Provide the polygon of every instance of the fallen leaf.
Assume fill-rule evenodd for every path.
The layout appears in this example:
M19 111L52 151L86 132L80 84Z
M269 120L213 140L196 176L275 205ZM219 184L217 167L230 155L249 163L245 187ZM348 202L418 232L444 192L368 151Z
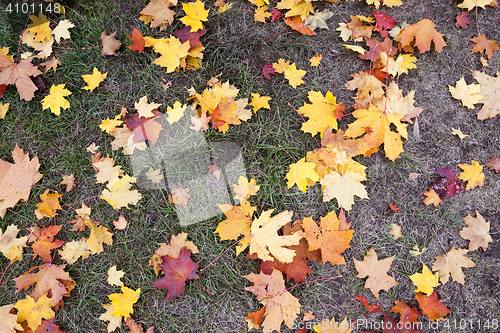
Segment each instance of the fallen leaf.
M443 35L435 30L435 24L430 20L426 18L403 29L399 34L400 40L402 47L409 46L415 39L415 44L418 48L421 53L428 51L430 48L431 42L433 40L436 52L441 52L443 47L447 45L443 38Z
M220 204L219 208L223 211L227 218L219 223L215 233L218 233L222 240L235 240L242 236L246 237L250 235L250 227L252 223L252 217L257 208L251 206L247 200L245 200L240 202L239 206L224 205ZM236 245L236 251L237 255L243 251L243 245ZM245 243L245 249L248 243Z
M121 286L122 293L115 293L108 296L114 308L113 312L110 314L113 316L122 316L128 319L133 312L133 306L140 296L140 287L135 291L131 289L124 286Z
M170 25L173 24L175 12L169 7L177 5L177 0L172 1L166 0L152 0L140 13L144 15L150 16L152 17L151 22L151 28L161 27L165 22Z
M9 333L15 333L18 331L22 331L23 329L21 325L16 322L17 318L16 314L9 313L13 308L14 304L6 304L8 305L0 306L0 332Z
M155 51L161 55L159 58L155 59L153 63L163 67L167 67L167 73L172 73L181 66L181 60L189 55L190 44L188 40L183 43L179 39L174 36L170 36L168 39L164 38L160 39L153 47Z
M320 28L329 30L329 28L326 22L329 18L331 18L334 14L327 9L324 10L313 15L308 15L304 22L308 25L309 25L309 27L313 32L316 28Z
M346 316L342 322L335 322L335 320L333 316L331 320L326 319L321 322L313 327L314 331L320 333L351 333L352 329L349 327L351 326Z
M190 189L188 188L182 188L179 183L179 187L175 188L171 190L172 194L173 203L179 205L180 205L184 208L186 208L189 200L190 198Z
M424 204L429 205L434 204L435 208L436 207L441 203L442 203L442 200L432 187L431 189L423 193L426 197L423 201Z
M108 36L106 30L104 30L101 35L100 38L103 45L102 46L102 50L101 55L112 55L119 56L114 52L119 49L122 43L115 38L117 34L117 30Z
M67 109L71 106L68 100L63 98L73 93L66 89L65 88L65 84L61 84L59 85L53 85L50 89L50 93L42 101L42 105L43 109L50 108L51 112L59 116L60 114L60 109Z
M87 84L88 85L82 88L86 90L92 91L97 87L98 87L101 82L107 77L107 71L106 73L102 73L95 67L94 66L93 73L93 74L82 75L82 77Z
M306 71L299 69L297 69L295 63L293 63L287 68L283 69L284 76L288 81L290 86L292 86L295 90L298 85L305 83L302 79L303 77L306 73Z
M117 221L113 221L113 225L114 225L116 229L122 230L126 228L127 226L127 222L124 216L122 215L120 215Z
M178 259L181 250L183 249L191 251L191 253L199 253L197 246L192 242L187 240L187 233L181 233L177 235L172 235L171 239L169 244L163 243L159 243L160 247L156 250L154 255L149 259L149 266L153 266L156 275L158 275L161 270L160 264L163 262L161 257L166 256L172 259Z
M288 188L291 188L295 183L300 191L306 192L308 187L313 185L319 180L319 176L315 170L316 164L314 163L306 162L304 157L296 163L289 165L290 169L286 176Z
M271 333L276 330L279 331L283 321L290 329L300 311L301 306L298 299L288 292L285 286L282 274L279 270L273 270L272 274L268 275L261 272L260 274L251 273L243 277L255 284L244 289L256 295L257 299L265 306L263 329L263 333Z
M66 39L70 39L70 33L68 29L75 27L75 25L70 21L66 19L65 20L61 20L58 24L56 28L54 28L52 32L57 43L59 43L61 39L62 38Z
M59 59L58 59L54 56L49 60L40 64L40 66L44 66L46 68L43 74L45 74L51 69L53 69L55 74L57 66L61 65L62 64Z
M133 27L132 37L128 36L129 39L135 43L126 47L134 51L138 51L139 54L143 52L145 45L144 38L142 34L138 29L134 28Z
M49 319L54 318L55 312L50 308L56 304L52 299L47 297L45 294L36 301L31 297L28 294L25 299L20 300L16 302L14 306L17 310L17 322L27 321L27 326L33 330L35 330L42 324L42 319Z
M290 28L301 33L301 34L308 35L316 35L316 31L315 33L309 26L299 15L291 17L286 17L284 21Z
M473 19L469 18L468 15L469 12L467 11L461 11L463 12L458 12L457 16L453 19L457 20L455 25L457 28L462 27L460 28L466 29L470 23L471 24L473 21Z
M90 251L88 249L88 244L87 239L83 238L77 241L66 242L61 250L58 252L61 257L61 259L65 260L68 264L72 264L76 262L79 258L86 259L90 255Z
M260 96L260 94L254 93L252 93L251 95L252 97L252 101L248 104L252 106L253 106L253 111L256 112L260 109L263 108L271 109L268 102L271 100L271 97L264 96Z
M119 271L116 269L116 265L110 267L107 273L108 275L107 281L109 283L107 284L119 286L124 286L122 281L120 280L124 275L125 274L123 271Z
M438 320L444 320L444 316L451 312L444 304L443 304L438 300L436 290L429 296L424 295L426 294L418 293L416 294L415 298L418 302L421 309L423 315L427 315L431 321Z
M391 288L399 284L395 279L387 274L393 261L395 256L381 260L378 260L378 256L372 246L365 256L363 261L354 260L355 266L359 274L355 277L362 278L367 277L364 288L369 288L378 300L379 298L379 290L385 290L387 291Z
M471 165L465 164L460 164L457 166L464 170L459 174L458 178L468 182L467 183L466 190L470 190L477 186L481 188L484 184L485 175L482 171L483 167L476 161L472 160Z
M74 181L75 179L73 174L69 175L63 175L62 177L63 181L58 184L62 185L66 185L66 192L69 192L76 186Z
M241 202L248 199L251 195L256 195L258 190L259 190L260 186L256 184L256 181L253 177L249 182L246 177L240 176L238 180L238 185L233 185L233 189L236 194L234 198L239 201Z
M409 277L414 284L417 288L414 292L422 292L429 296L429 295L433 293L433 288L439 286L439 277L438 273L433 274L425 264L423 264L422 273L416 273L410 276Z
M480 93L480 84L473 84L467 85L463 77L456 83L456 87L448 86L450 92L454 98L460 100L463 105L469 108L475 108L474 104L482 103L483 96Z
M192 261L190 257L191 252L182 248L180 251L178 259L173 259L167 256L161 256L162 264L159 265L164 272L164 276L154 282L153 287L161 289L167 289L168 293L165 300L171 299L184 293L185 284L187 280L197 279L200 277L196 274L199 264Z
M484 104L483 106L477 115L478 120L484 120L490 118L492 118L500 113L500 72L497 71L497 78L493 77L481 72L473 71L473 76L476 81L480 84L480 90L479 94L484 97L480 102Z
M121 328L122 318L124 317L120 316L115 316L111 314L115 311L113 304L112 306L111 302L110 304L103 304L104 309L105 308L106 312L100 315L99 319L105 321L109 321L107 328L108 332L109 333L110 333L117 329L117 328Z
M265 23L265 19L272 16L273 15L269 12L267 12L268 7L266 6L260 6L262 7L258 7L255 9L254 18L255 22L260 22Z
M472 48L472 53L480 53L484 51L487 56L489 60L494 57L494 51L496 50L500 50L500 49L497 42L492 40L488 40L484 34L479 34L479 35L469 40L476 44Z
M199 0L195 2L185 3L182 4L183 9L187 15L179 20L186 25L191 27L191 32L195 32L201 29L203 29L203 25L202 21L208 21L208 16L209 10L205 9L204 3Z
M433 265L432 268L433 271L439 270L440 279L443 285L449 281L449 276L452 276L453 280L463 285L465 281L465 277L461 267L476 267L475 263L469 258L463 255L470 251L466 249L455 249L454 245L451 250L447 254L439 256L436 256L436 260Z
M37 209L36 208L35 214L38 220L42 219L44 217L49 217L51 218L55 216L57 210L63 210L59 203L59 198L63 196L57 192L48 194L49 190L47 189L44 193L40 195L42 201L36 205Z
M380 307L380 303L376 304L369 304L367 299L363 296L362 297L354 296L352 296L362 302L366 309L367 309L368 313L373 312L379 312L383 310Z
M113 233L109 229L105 227L100 225L96 222L92 222L91 227L91 233L88 240L88 248L91 254L95 254L100 253L104 251L103 244L112 245L113 241L112 239Z
M39 89L37 87L29 77L43 74L31 62L33 58L31 56L16 63L12 59L7 59L7 63L0 73L0 85L8 85L15 84L21 100L29 101L34 97L34 93Z
M121 178L111 185L107 184L107 188L102 191L100 198L106 200L113 208L117 210L123 207L126 207L130 204L136 204L142 197L138 190L130 190L131 186L136 180L135 178L127 175Z
M476 7L476 6L485 9L485 6L489 5L491 6L495 6L496 2L496 0L464 0L464 2L460 4L456 5L461 8L465 8L469 11Z
M23 246L24 247L28 239L28 236L17 238L18 230L17 226L10 224L6 229L3 234L0 228L0 250L4 255L7 258L12 262L17 260L22 261Z
M464 223L469 227L464 227L459 233L460 236L465 239L470 240L469 247L469 251L474 251L481 247L486 251L490 242L493 242L491 235L489 234L490 226L490 222L486 222L483 216L481 216L476 210L476 219L469 215L463 219Z
M465 134L460 130L460 129L451 128L452 130L451 134L453 135L457 135L462 141L465 137L470 136Z
M404 236L402 234L401 231L401 226L400 226L396 224L392 223L391 226L391 230L388 232L395 238L393 239L397 239Z
M444 178L438 180L432 185L432 189L436 191L438 195L446 190L443 200L454 196L457 192L460 193L462 192L462 185L458 179L456 179L455 174L452 169L444 168L439 168L435 171Z
M487 163L486 164L491 170L495 170L498 174L500 171L500 158L495 158L491 156L490 159L491 160Z
M404 302L395 300L395 305L391 308L390 312L400 313L400 319L399 324L400 322L403 328L408 328L412 327L412 323L419 323L418 318L422 314L417 310L407 305Z
M154 327L151 327L149 328L144 332L143 328L141 324L137 323L131 318L127 318L126 321L126 326L130 328L130 333L154 333Z

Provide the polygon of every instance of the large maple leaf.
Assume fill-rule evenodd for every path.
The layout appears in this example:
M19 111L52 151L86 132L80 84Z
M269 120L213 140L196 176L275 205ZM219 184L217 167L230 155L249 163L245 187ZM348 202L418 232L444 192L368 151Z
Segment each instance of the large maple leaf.
M27 321L27 326L33 330L35 330L40 326L42 322L42 318L47 319L54 318L55 314L51 307L55 305L55 303L52 299L47 297L47 295L44 295L36 301L31 297L28 294L25 299L18 301L14 306L18 311L17 316L19 322Z
M243 238L240 242L243 251L250 244L249 254L256 253L259 258L263 260L273 260L273 257L281 262L286 263L292 262L295 255L295 251L285 247L298 244L303 237L303 232L299 231L291 235L279 236L277 230L290 221L293 211L285 211L271 217L273 210L267 210L261 214L261 216L253 221L250 230L250 237Z
M6 161L0 160L0 217L3 218L8 207L9 208L14 207L19 200L27 201L32 187L43 175L37 172L40 166L37 155L31 161L29 155L24 153L23 150L16 145L12 153L14 164L10 163Z
M196 274L199 264L192 261L190 257L191 252L183 248L180 251L178 259L173 259L167 256L162 256L162 264L160 266L164 273L164 276L154 282L153 287L161 289L167 289L168 293L165 299L166 300L173 298L182 294L184 291L186 280L197 279L200 277Z
M29 57L22 60L19 63L15 63L13 60L7 59L7 66L2 65L3 69L0 73L0 84L8 85L15 84L21 98L19 99L29 101L34 97L34 92L38 90L36 86L29 77L34 76L41 75L42 73L38 68L31 63L33 57ZM6 58L2 59L5 60Z
M439 270L439 275L443 285L449 281L449 275L451 275L454 281L464 285L465 281L465 276L462 270L462 267L476 267L475 263L469 258L463 255L470 251L466 249L455 249L454 245L451 250L446 253L445 255L437 256L432 268L433 271Z
M54 239L62 227L62 225L52 225L48 227L40 230L36 241L32 244L33 254L33 258L34 260L38 254L44 262L51 262L52 258L50 251L63 245L64 241Z
M365 284L365 288L369 288L378 300L379 298L379 290L388 290L399 283L395 279L387 274L387 272L390 268L395 256L378 261L378 257L375 251L372 247L367 253L363 261L359 261L353 258L358 274L356 277L361 278L368 277Z
M218 206L224 213L226 215L227 219L220 222L215 232L219 234L221 240L235 240L242 236L246 237L250 235L250 227L252 223L252 217L256 210L256 207L252 207L250 203L246 200L240 202L240 206L220 205ZM239 244L236 248L237 256L244 248Z
M405 28L400 32L399 36L402 47L404 47L411 44L415 38L415 44L418 48L421 53L428 51L430 49L431 41L435 42L434 43L435 49L437 52L441 52L443 47L447 45L443 38L443 35L435 30L435 25L430 19L424 19Z
M415 298L418 302L421 309L423 315L427 315L431 321L438 320L444 320L444 316L451 312L443 303L441 303L438 299L436 291L434 291L430 296L420 293L415 294Z
M403 152L401 137L407 139L407 124L402 124L401 120L406 116L398 113L390 113L371 104L368 109L358 109L352 113L358 119L350 124L345 134L348 137L354 138L362 135L366 133L363 137L364 141L374 148L378 147L383 143L386 156L393 161ZM391 131L391 124L395 126L396 131Z
M173 24L175 12L169 7L176 5L178 1L160 0L153 0L139 13L153 17L151 24L151 28L155 28L161 25L165 22L168 22L168 24Z
M246 279L254 283L254 286L246 287L245 289L255 294L257 298L266 308L264 315L265 319L263 323L263 329L264 333L270 333L275 330L280 331L282 321L291 329L297 315L300 311L301 306L298 299L286 290L282 273L277 270L273 270L272 274L268 275L261 272L260 274L251 273L245 276Z
M476 81L480 84L480 90L479 94L483 97L480 103L484 104L476 117L480 120L484 120L488 118L492 118L500 113L500 72L497 71L497 77L490 76L484 73L476 71L473 71L473 76Z
M192 253L199 253L197 246L192 242L187 240L187 233L181 233L177 235L172 235L170 242L168 245L165 243L159 243L160 247L156 250L154 255L149 259L149 266L153 266L156 275L158 275L161 269L160 266L162 262L161 256L167 256L173 259L178 259L181 249L189 250Z
M329 262L333 265L341 265L345 264L345 260L341 253L345 250L350 247L349 243L353 236L354 230L341 230L340 221L333 210L324 217L321 217L321 221L320 226L310 218L305 218L302 224L304 231L304 237L306 238L309 245L309 250L321 250L323 264Z
M47 263L43 265L34 267L22 275L13 280L16 282L15 287L17 288L16 292L27 289L32 285L36 283L36 285L31 294L35 301L44 295L50 293L50 297L56 304L60 302L64 296L69 296L69 292L74 288L75 283L70 276L68 272L64 271L66 265L58 265ZM34 269L38 269L37 273L31 273Z
M336 104L336 97L329 91L323 96L321 92L309 91L308 96L311 104L305 103L302 107L298 109L299 113L311 119L304 123L303 122L301 130L314 136L319 132L322 138L328 128L337 130L338 127L336 115L337 116L336 110L342 103Z
M135 302L139 299L140 295L140 287L135 291L131 289L124 286L121 286L122 293L115 293L108 296L114 309L111 315L116 316L122 316L128 319L133 312L133 306Z
M469 247L469 251L474 251L481 247L486 251L489 243L493 241L491 235L489 234L490 226L490 222L486 222L483 216L476 211L476 219L469 215L463 219L464 223L469 227L465 227L458 233L462 238L470 240Z

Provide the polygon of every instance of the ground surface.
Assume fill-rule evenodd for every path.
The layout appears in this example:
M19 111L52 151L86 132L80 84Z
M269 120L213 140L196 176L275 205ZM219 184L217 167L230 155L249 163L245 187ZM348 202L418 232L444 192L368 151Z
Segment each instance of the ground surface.
M184 101L191 85L199 92L206 87L206 81L216 74L239 88L242 98L254 93L272 97L271 110L261 110L249 120L223 134L211 130L205 134L209 141L235 142L241 147L248 177L256 179L261 188L254 202L259 208L258 213L268 209L293 211L295 220L311 215L315 220L332 210L338 211L335 200L323 204L319 184L305 192L287 188L285 177L289 166L317 147L315 141L300 129L303 120L288 104L298 108L306 101L308 90L332 91L339 102L351 106L353 94L344 85L352 74L369 68L369 64L344 47L335 28L350 15L369 15L375 8L361 1L316 4L319 9L328 8L336 14L328 21L329 30L318 29L317 36L305 36L291 30L265 39L288 28L283 22L254 23L252 3L238 0L227 13L211 15L206 28L203 70L166 74L152 62L156 56L150 50L140 55L122 46L117 57L100 55L100 35L103 30L119 32L116 37L128 45L127 36L136 27L146 35L163 36L145 26L138 18L147 1L77 1L68 3L67 17L75 24L71 38L54 51L63 65L43 76L46 86L63 83L72 91L71 108L58 117L41 108L39 94L30 102L20 101L15 89L9 89L1 102L9 102L11 107L6 119L0 121L0 159L9 160L16 143L31 155L38 154L44 176L40 185L56 188L62 174L76 174L78 189L64 196L64 203L72 203L100 194L85 148L93 141L130 173L128 157L111 150L110 137L97 127L103 119L114 116L121 105L130 106L145 94L155 102L171 106L175 100ZM423 194L437 178L436 167L450 167L459 173L458 164L474 160L485 164L491 156L500 157L500 118L478 121L475 110L466 109L450 95L448 88L463 76L468 83L474 83L470 70L481 70L492 76L500 67L499 51L489 62L491 67L482 68L478 54L470 54L472 45L468 40L478 34L474 23L467 29L457 29L452 19L458 13L454 1L427 1L427 14L448 42L443 51L418 54L417 68L399 79L399 86L406 91L415 90L416 105L425 109L418 119L421 141L416 140L410 124L408 141L404 143L404 152L393 164L381 152L357 160L368 167L366 185L370 199L358 200L347 216L355 233L349 249L344 252L347 264L343 266L315 263L309 280L338 275L338 279L310 283L293 289L293 294L300 299L303 311L313 311L317 319L336 318L361 319L365 313L363 305L351 296L366 296L372 304L377 301L368 290L363 290L364 279L357 279L352 258L360 260L373 245L381 259L396 255L390 274L400 283L388 292L381 292L380 303L387 312L397 299L415 307L414 286L407 277L421 269L421 262L407 252L415 245L428 248L421 260L428 265L453 246L464 248L468 244L457 233L465 226L461 219L478 211L490 222L493 241L485 253L482 249L469 254L478 267L467 269L465 286L452 281L439 288L441 301L451 310L449 321L500 319L500 183L498 174L486 170L486 185L453 197L437 207L423 205ZM200 275L196 284L214 293L213 296L189 284L183 296L164 302L166 292L152 287L156 277L147 263L159 243L165 241L157 229L169 236L185 231L201 251L192 257L204 267L232 244L213 233L223 216L187 227L180 227L166 191L140 189L144 197L137 206L123 212L129 223L127 230L115 232L114 243L102 253L69 266L69 273L78 284L56 316L56 322L65 332L106 332L106 324L98 319L109 294L118 291L106 283L108 267L115 265L125 272L124 284L134 289L141 288L141 295L132 318L160 332L246 332L245 316L261 307L255 297L243 288L251 284L242 276L258 270L257 264L230 250ZM262 66L280 59L290 60L306 71L305 84L293 89L278 74L269 81L260 74ZM11 265L1 282L0 305L8 304L25 297L23 292L16 294L13 279L32 267L31 254L25 250L24 260ZM0 19L0 46L9 46L14 50L27 19L26 15L10 16L1 14ZM384 10L399 22L415 23L427 15L423 1L405 0L402 7ZM488 7L477 11L480 30L492 40L500 40L499 9ZM13 223L21 226L34 223L35 199L19 205L0 222L2 229ZM120 214L102 200L90 200L93 219L111 228ZM108 72L108 79L93 93L82 90L82 75L91 73L93 66ZM404 237L396 241L388 233L391 223L402 225ZM75 213L69 208L57 215L58 224L68 222ZM318 52L324 57L319 68L311 68L308 59ZM452 126L470 135L464 140L450 134ZM339 125L343 130L355 119L348 115ZM476 328L435 331L478 332L487 330ZM163 79L173 82L166 93L159 85ZM71 240L74 235L64 227L61 239ZM38 198L44 188L33 188L30 198ZM411 171L421 174L415 181L408 178ZM401 208L397 213L390 211L389 202ZM2 272L9 262L2 257L0 263ZM370 314L370 318L380 320L379 314ZM430 321L421 316L425 328Z

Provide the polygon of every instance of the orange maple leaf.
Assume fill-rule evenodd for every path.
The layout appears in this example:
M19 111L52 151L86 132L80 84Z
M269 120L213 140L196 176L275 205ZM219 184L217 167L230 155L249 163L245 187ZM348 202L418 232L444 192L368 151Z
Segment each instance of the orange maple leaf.
M139 53L143 52L145 45L145 43L144 38L142 34L138 29L134 28L133 27L132 37L128 36L130 40L131 40L135 43L126 47L130 49L138 52Z
M296 15L298 16L289 17L285 18L285 22L290 28L299 32L302 34L307 35L317 35L315 34L317 33L310 29L309 25L303 20L301 19L300 15Z
M476 53L476 52L480 53L484 51L489 59L493 58L494 56L494 51L496 50L500 50L500 49L497 42L492 40L488 40L484 34L479 34L479 35L469 40L475 43L475 45L474 45L471 53Z
M41 229L39 232L37 240L32 244L32 248L34 252L33 257L34 260L38 254L44 262L49 262L52 260L51 256L50 251L63 245L66 241L57 240L53 240L62 227L62 225L52 225L48 227Z
M45 264L31 268L29 271L14 279L16 283L15 287L17 288L16 292L28 289L32 285L36 283L36 285L31 295L35 301L37 300L45 294L50 292L51 298L56 304L60 302L63 296L69 296L70 291L74 288L75 284L68 272L64 271L66 265L58 265L46 263ZM31 273L34 269L38 269L37 273Z
M442 319L445 320L442 318L450 312L450 311L446 306L439 301L437 295L436 291L435 291L429 296L422 293L417 293L414 298L418 301L419 305L422 310L422 314L428 316L431 321Z
M435 42L434 43L435 49L437 52L441 52L443 47L446 46L446 43L442 37L443 35L435 30L435 25L430 19L424 19L403 29L399 34L400 40L402 47L409 46L415 38L415 44L418 48L421 53L428 51L430 49L431 41Z
M59 203L59 198L63 196L56 192L57 193L48 194L49 190L47 189L44 193L39 196L43 200L35 206L37 207L35 214L38 220L42 219L44 217L48 217L52 218L57 214L56 210L61 210L62 208Z
M345 250L350 247L349 243L353 236L354 230L340 230L340 220L336 217L334 210L323 217L321 217L321 222L319 227L311 218L305 218L302 224L304 231L304 235L309 244L309 251L320 249L322 254L322 259L324 265L328 261L333 265L341 265L345 264L345 260L341 253Z

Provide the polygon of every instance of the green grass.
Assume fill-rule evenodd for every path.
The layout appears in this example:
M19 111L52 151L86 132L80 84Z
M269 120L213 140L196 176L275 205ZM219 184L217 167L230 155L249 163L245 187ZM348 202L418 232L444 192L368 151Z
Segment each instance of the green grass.
M9 113L0 123L0 159L11 161L11 152L16 144L40 160L43 177L38 184L64 193L60 204L68 205L56 215L56 223L65 225L57 238L68 241L82 238L66 223L74 217L78 202L101 193L104 186L97 184L86 147L95 142L104 156L112 156L128 175L133 173L129 157L111 149L111 137L97 128L103 119L115 117L123 104L133 113L133 105L145 94L150 102L162 103L162 111L176 101L185 102L191 87L200 92L207 88L206 82L216 75L240 89L238 98L250 98L252 92L271 97L271 110L261 109L249 120L222 133L211 129L203 134L209 143L235 142L241 150L248 179L255 178L261 189L251 202L258 207L257 216L269 208L279 212L293 210L293 221L309 216L317 220L332 210L339 211L336 199L323 204L320 185L314 185L305 193L288 187L285 178L290 166L318 146L309 134L301 132L302 118L293 110L308 102L307 91L332 91L338 102L350 106L354 95L344 85L354 73L368 69L370 64L344 48L335 27L350 15L368 15L375 9L364 2L315 3L318 9L328 8L336 14L328 22L330 30L319 30L317 36L304 36L288 30L283 22L253 23L253 4L240 0L227 13L211 15L206 25L204 57L201 70L170 73L152 63L157 56L150 48L139 54L124 47L131 44L127 37L135 28L158 39L183 26L177 19L164 33L145 25L137 19L147 0L113 2L72 1L65 16L75 24L69 40L64 40L53 49L63 65L42 76L47 90L54 84L64 84L73 93L68 98L72 106L58 117L41 107L42 94L28 102L20 100L16 90L10 87L0 101L10 103ZM397 80L404 93L415 89L416 105L425 108L418 120L422 141L415 140L410 124L404 153L394 163L385 158L383 151L356 160L366 166L367 178L365 182L370 199L358 200L347 216L355 231L350 248L345 251L346 266L336 266L314 262L308 281L339 275L337 279L313 282L293 288L292 294L299 298L303 311L313 311L318 321L328 318L356 320L365 316L364 306L351 296L365 296L371 304L378 302L356 275L353 259L360 260L373 245L380 259L396 256L389 273L401 284L387 292L381 291L379 302L387 313L397 299L415 307L414 286L407 276L421 271L422 262L431 267L435 257L454 246L464 248L469 243L458 236L463 216L474 215L476 208L490 223L494 241L487 252L480 250L469 254L478 267L466 270L465 286L452 282L438 288L441 300L451 310L450 319L482 320L500 318L498 269L500 265L498 240L500 208L498 175L486 170L486 186L468 191L446 201L437 208L424 206L422 193L438 178L434 169L448 166L459 172L458 164L476 160L484 164L491 156L500 157L500 129L496 118L484 121L476 120L475 111L462 107L448 92L448 88L464 75L468 83L473 83L469 70L481 70L492 76L500 65L497 51L488 68L481 68L478 54L470 54L471 44L466 41L477 34L473 23L469 29L457 29L449 18L456 15L456 8L445 2L427 2L428 13L448 42L442 53L430 52L418 56L417 68ZM98 319L109 296L120 288L106 284L107 270L114 265L125 272L123 283L133 289L142 288L132 318L160 332L247 332L244 318L261 307L253 294L243 289L251 284L242 276L258 271L259 262L237 256L232 248L219 257L233 242L221 240L214 232L224 214L190 226L180 226L176 212L165 190L138 188L144 197L138 204L117 212L100 198L84 201L92 210L92 219L111 229L113 221L123 213L130 225L124 230L114 230L113 246L105 246L105 251L67 266L67 270L77 284L54 319L64 332L105 332L107 323ZM153 288L156 277L148 261L160 243L180 232L186 232L201 252L192 256L202 269L219 258L193 282L213 295L188 283L182 296L164 302L166 291ZM0 284L0 306L25 298L26 292L15 293L13 278L42 263L40 259L32 260L32 249L24 250L23 261L11 264ZM45 188L34 186L28 202L21 202L0 221L2 231L9 225L50 225L48 218L37 222L33 213ZM295 62L298 68L306 70L305 84L292 89L279 73L267 81L260 73L262 66L280 58ZM27 19L26 15L1 15L0 20L0 47L9 46L11 54L16 53L19 38ZM383 10L400 22L414 23L425 17L425 7L420 1L406 0L403 7ZM105 28L108 33L118 31L117 38L123 42L117 57L100 55L100 35ZM481 32L488 32L488 38L500 41L500 31L494 27L499 9L479 10ZM81 88L85 85L81 76L92 72L94 67L109 75L93 93ZM78 186L68 194L60 183L62 174L74 174ZM402 225L404 238L395 240L388 233L391 223ZM317 53L324 55L320 68L311 68L308 59ZM450 135L451 126L471 135L462 141ZM413 257L407 252L415 245L429 248L419 257ZM344 131L355 118L348 114L339 124ZM401 209L398 213L389 212L389 203L396 203ZM160 85L164 79L173 85L165 92ZM2 255L0 263L2 273L9 262ZM415 181L407 178L411 171L421 174ZM369 314L371 320L380 321L379 314ZM30 50L23 44L20 53ZM425 328L429 321L421 316ZM56 256L55 264L64 263Z

